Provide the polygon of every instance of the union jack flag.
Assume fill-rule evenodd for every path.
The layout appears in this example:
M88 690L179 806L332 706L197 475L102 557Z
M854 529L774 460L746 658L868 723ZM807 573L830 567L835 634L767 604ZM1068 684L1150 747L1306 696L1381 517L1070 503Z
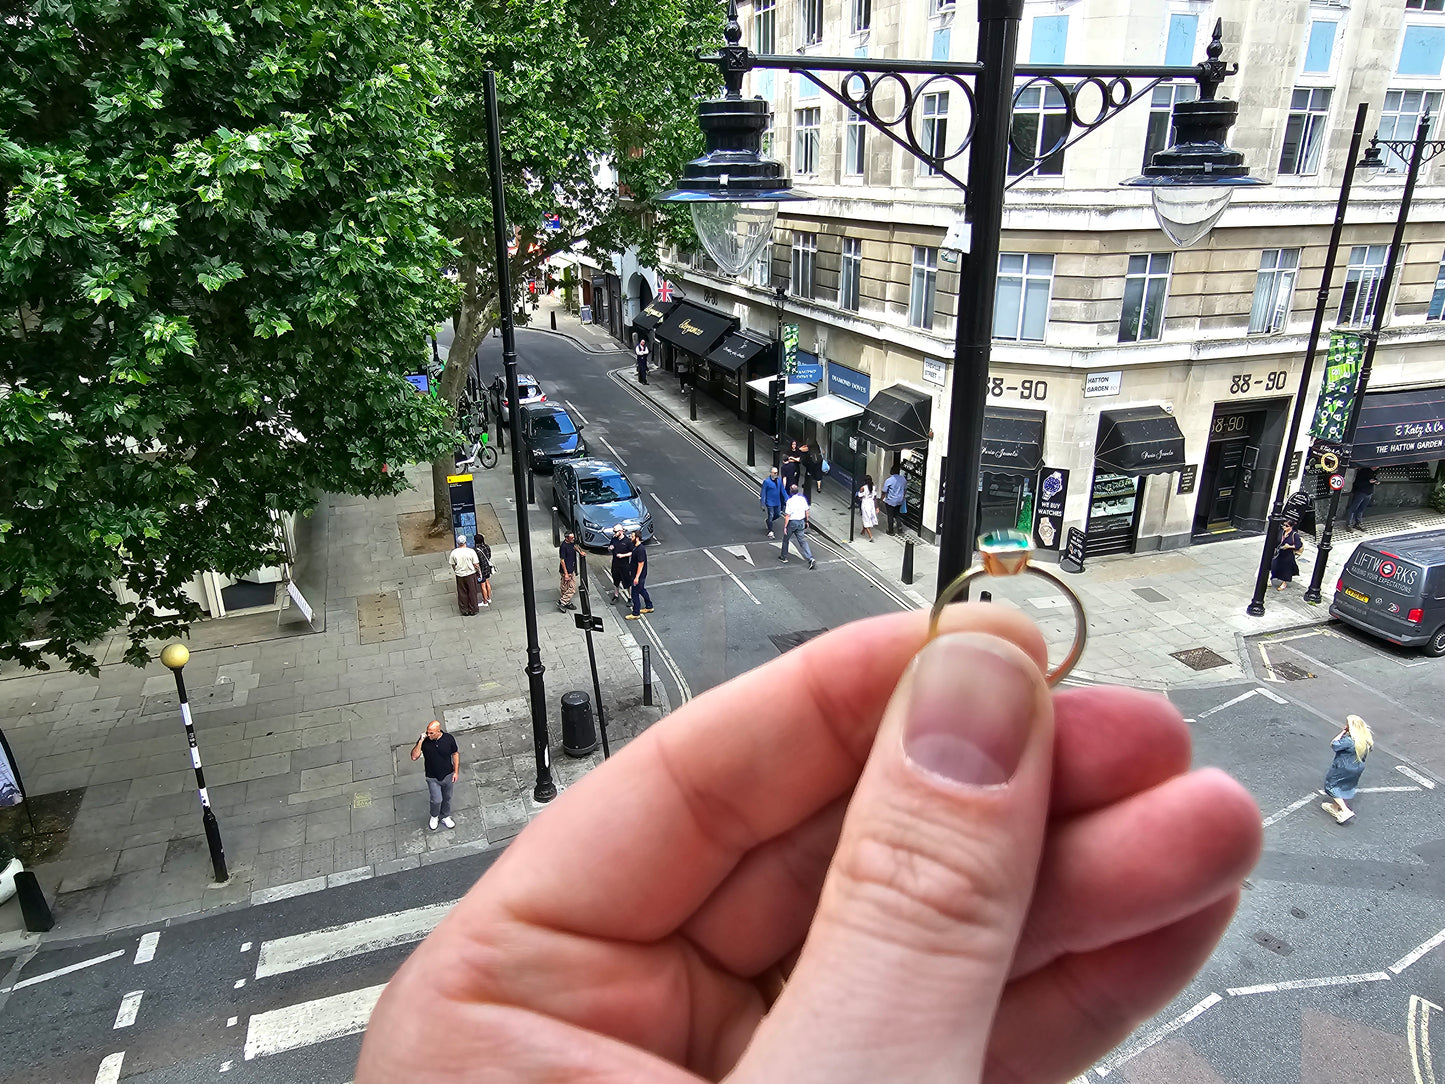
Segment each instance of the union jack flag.
M673 287L669 280L664 279L660 280L657 292L657 300L661 302L668 302L672 300L673 294Z

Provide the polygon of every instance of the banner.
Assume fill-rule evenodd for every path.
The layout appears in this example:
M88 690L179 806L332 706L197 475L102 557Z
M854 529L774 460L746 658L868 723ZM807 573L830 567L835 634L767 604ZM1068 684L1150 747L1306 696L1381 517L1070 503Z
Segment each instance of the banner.
M3 733L0 733L0 809L16 806L22 803L24 796L17 773L13 765L12 753Z
M1353 406L1363 351L1363 337L1356 333L1335 331L1331 333L1326 361L1321 380L1321 388L1309 434L1319 439L1342 443Z
M782 329L783 355L783 366L782 371L785 376L791 377L796 374L798 366L797 356L799 337L799 328L797 324L784 324Z
M1037 548L1047 550L1059 550L1063 537L1063 520L1068 491L1070 470L1062 468L1045 467L1040 468L1038 476L1038 491L1039 495L1033 517L1032 530ZM1022 526L1026 531L1029 526Z

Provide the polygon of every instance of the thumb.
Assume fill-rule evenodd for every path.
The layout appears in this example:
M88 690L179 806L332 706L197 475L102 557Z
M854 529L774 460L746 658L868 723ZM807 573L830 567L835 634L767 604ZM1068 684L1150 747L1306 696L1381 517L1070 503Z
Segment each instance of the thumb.
M1047 816L1053 741L1052 700L1037 665L1013 643L982 634L951 634L927 644L893 695L851 802L806 942L786 987L757 1031L738 1068L736 1080L862 1082L905 1080L915 1084L979 1080L992 1022L1032 895Z

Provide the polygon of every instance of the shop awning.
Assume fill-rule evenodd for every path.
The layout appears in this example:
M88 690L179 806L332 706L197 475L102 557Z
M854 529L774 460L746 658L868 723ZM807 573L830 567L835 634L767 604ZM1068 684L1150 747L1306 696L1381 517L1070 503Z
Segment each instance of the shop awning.
M686 301L679 301L657 327L656 336L687 352L704 358L737 323L736 318Z
M651 332L671 311L677 302L661 302L653 300L633 318L633 327L642 333Z
M986 471L1027 474L1034 474L1042 466L1045 412L1021 409L990 407L986 409L983 427L982 446L982 468Z
M1355 464L1374 466L1432 461L1445 458L1445 387L1399 391L1366 392L1357 425L1351 458Z
M720 344L707 355L706 360L714 367L736 374L760 354L770 349L773 343L757 340L736 334L729 334Z
M827 394L790 408L793 414L805 417L820 425L826 425L838 421L859 416L865 411L863 407L839 395Z
M784 399L791 399L797 396L815 391L817 387L812 384L792 382L790 381L784 384ZM765 399L770 395L770 387L773 377L764 377L748 381L747 386Z
M859 426L859 436L882 448L896 450L925 447L929 442L932 398L928 394L903 385L894 385L875 394L864 411Z
M1136 408L1101 412L1096 457L1099 466L1110 472L1131 475L1175 472L1185 464L1184 437L1173 415L1159 405Z

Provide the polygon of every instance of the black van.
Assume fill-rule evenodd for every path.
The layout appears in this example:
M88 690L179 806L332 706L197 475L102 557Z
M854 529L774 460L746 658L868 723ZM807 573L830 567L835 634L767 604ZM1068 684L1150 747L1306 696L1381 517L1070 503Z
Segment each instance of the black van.
M1338 619L1403 646L1421 646L1424 654L1436 657L1445 656L1445 530L1383 537L1360 543L1349 558L1338 581L1329 613Z

